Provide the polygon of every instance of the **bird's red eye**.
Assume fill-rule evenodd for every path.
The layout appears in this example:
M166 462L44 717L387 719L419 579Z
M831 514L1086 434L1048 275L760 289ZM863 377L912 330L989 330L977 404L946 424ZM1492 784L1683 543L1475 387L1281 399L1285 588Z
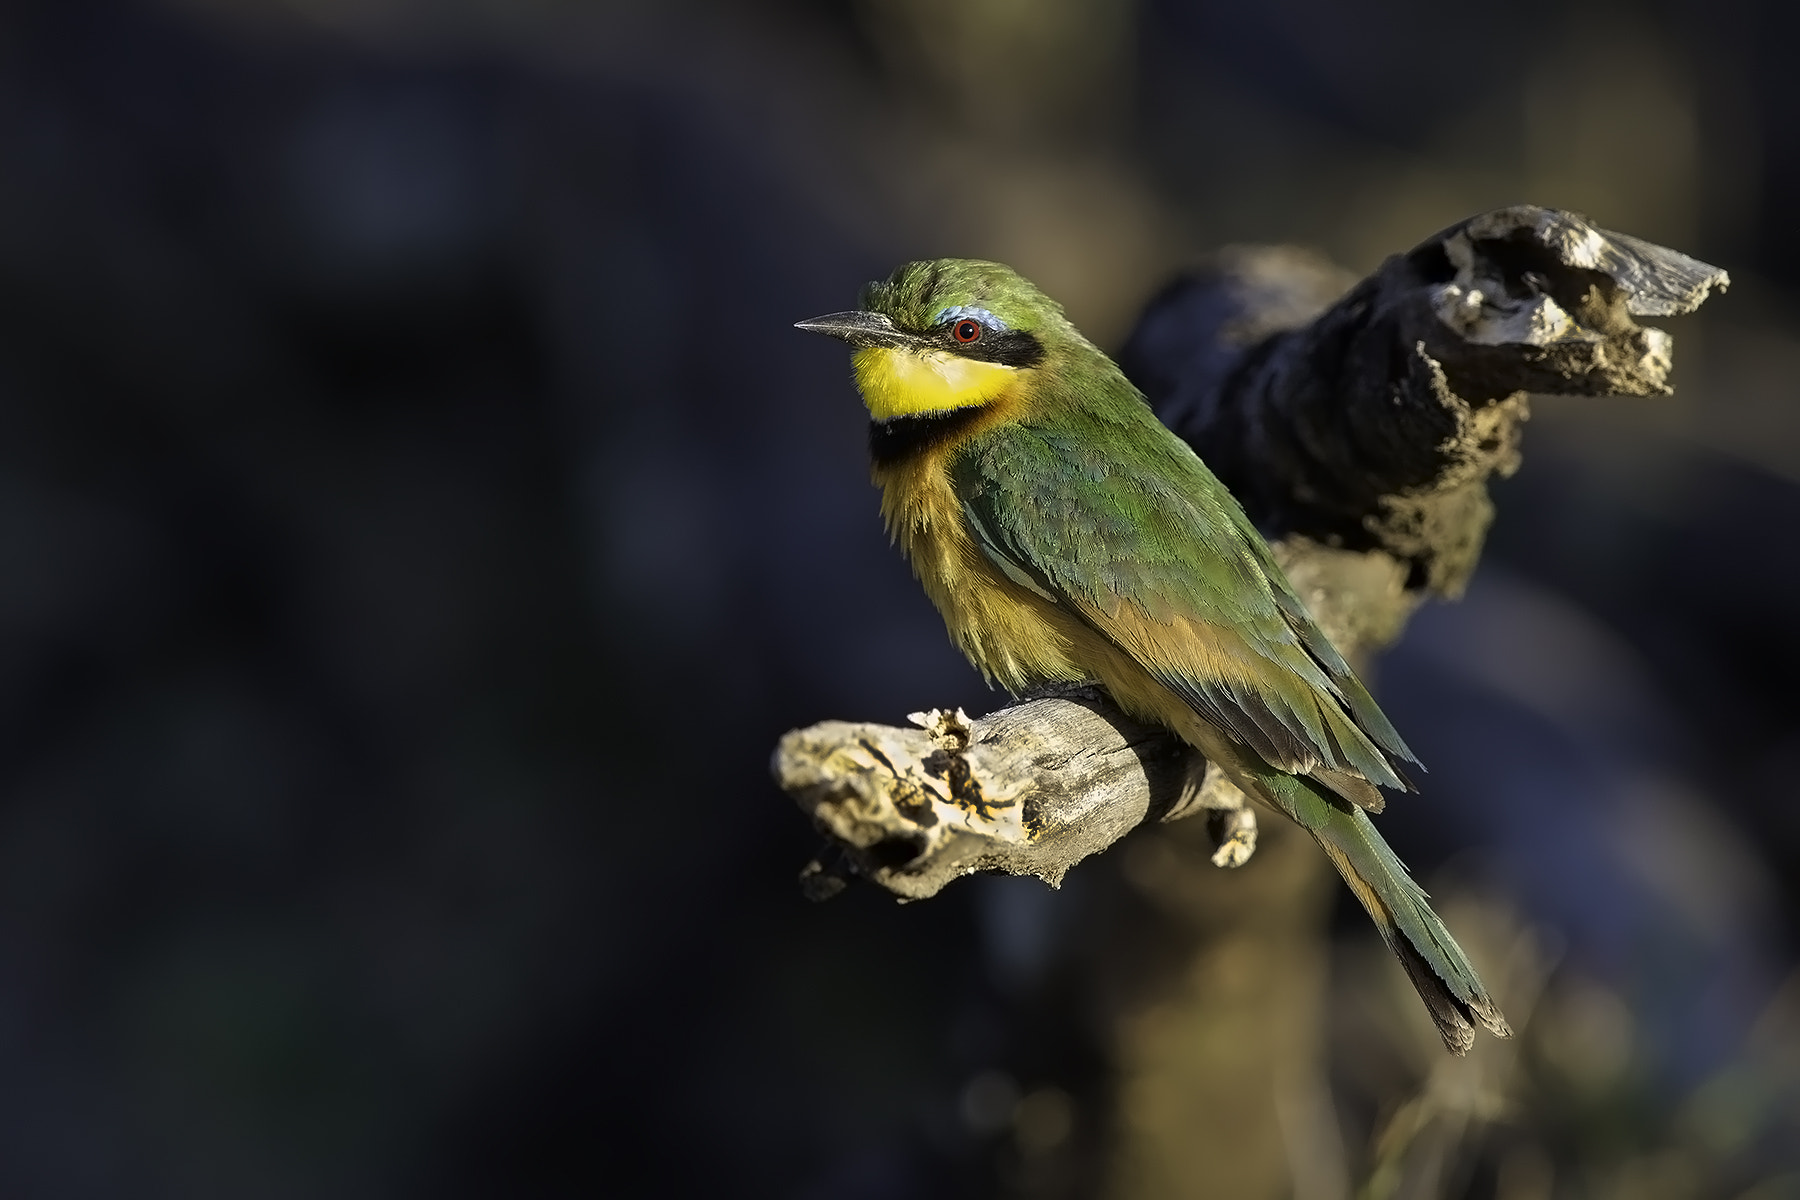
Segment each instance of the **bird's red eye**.
M953 336L958 343L972 343L979 339L983 330L980 323L972 319L965 318L956 322L952 329Z

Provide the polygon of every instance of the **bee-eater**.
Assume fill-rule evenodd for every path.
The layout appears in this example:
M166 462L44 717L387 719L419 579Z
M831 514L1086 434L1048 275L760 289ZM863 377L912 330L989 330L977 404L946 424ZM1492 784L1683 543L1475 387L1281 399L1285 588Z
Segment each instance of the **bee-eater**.
M883 517L960 648L985 675L1016 694L1052 682L1098 682L1130 714L1168 727L1214 762L1245 793L1297 822L1318 841L1403 965L1451 1051L1467 1052L1477 1022L1502 1037L1511 1032L1466 957L1365 814L1382 808L1381 787L1410 789L1396 764L1417 760L1303 604L1239 504L1187 444L1163 426L1115 364L1076 330L1056 303L1008 267L979 260L909 262L863 292L861 308L800 321L798 328L841 338L852 346L854 376L871 417L870 446Z

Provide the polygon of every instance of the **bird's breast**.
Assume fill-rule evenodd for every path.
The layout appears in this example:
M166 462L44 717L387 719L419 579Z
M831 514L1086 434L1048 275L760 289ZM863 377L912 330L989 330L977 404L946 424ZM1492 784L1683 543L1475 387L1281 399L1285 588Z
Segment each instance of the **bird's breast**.
M1146 671L1139 661L1087 624L1073 609L1012 581L990 561L970 533L948 469L955 447L948 437L906 457L876 458L872 476L882 492L883 517L959 648L987 677L1016 693L1051 682L1100 682L1128 714L1169 727L1195 745L1207 745L1217 736L1178 695Z
M924 453L900 462L877 463L872 474L882 493L882 513L891 534L902 549L957 645L984 674L1014 692L1045 682L1091 679L1081 663L1078 642L1089 636L1072 613L1007 579L988 559L968 533L961 504L950 481L945 453Z

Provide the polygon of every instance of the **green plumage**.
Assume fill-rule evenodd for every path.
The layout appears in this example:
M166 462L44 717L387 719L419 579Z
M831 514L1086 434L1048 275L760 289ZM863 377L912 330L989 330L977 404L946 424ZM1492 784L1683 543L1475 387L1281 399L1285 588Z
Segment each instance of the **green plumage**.
M1429 904L1428 894L1409 877L1404 866L1374 827L1366 813L1336 797L1312 779L1268 770L1255 773L1252 794L1278 808L1315 837L1370 915L1385 943L1401 962L1449 1049L1464 1054L1473 1043L1475 1021L1504 1038L1511 1031L1468 959Z
M1174 664L1148 661L1143 664L1212 723L1222 726L1282 771L1348 770L1379 786L1406 787L1386 755L1417 761L1309 614L1236 501L1189 447L1158 422L1140 397L1109 363L1100 378L1046 381L1044 387L1086 391L1078 403L1045 405L1046 415L1030 424L1004 424L969 441L954 454L948 468L984 551L1077 609L1115 620L1128 604L1159 625L1183 617L1201 620L1240 638L1256 676L1250 689L1180 674Z
M1164 721L1201 748L1249 795L1297 822L1318 840L1400 959L1451 1050L1466 1051L1476 1022L1503 1036L1508 1028L1467 959L1362 810L1382 807L1378 787L1409 788L1396 764L1417 760L1308 612L1237 502L1186 444L1160 424L1133 385L1034 286L1000 264L941 260L908 264L865 292L863 309L802 322L801 327L842 337L857 348L858 381L876 416L871 443L890 521L955 635L980 666L1016 683L1084 676L1108 682L1125 706ZM995 574L967 572L957 545L975 545Z

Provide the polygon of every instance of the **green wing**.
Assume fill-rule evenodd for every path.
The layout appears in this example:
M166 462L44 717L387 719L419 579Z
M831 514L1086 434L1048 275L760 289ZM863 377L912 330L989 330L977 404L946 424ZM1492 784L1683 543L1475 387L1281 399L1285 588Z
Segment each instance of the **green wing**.
M1294 775L1348 773L1382 786L1409 788L1389 758L1417 761L1305 608L1240 507L1205 465L1134 398L1137 412L1083 413L1051 423L1009 425L967 446L950 467L970 530L989 558L1010 578L1079 614L1210 722L1252 749L1274 768Z

